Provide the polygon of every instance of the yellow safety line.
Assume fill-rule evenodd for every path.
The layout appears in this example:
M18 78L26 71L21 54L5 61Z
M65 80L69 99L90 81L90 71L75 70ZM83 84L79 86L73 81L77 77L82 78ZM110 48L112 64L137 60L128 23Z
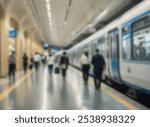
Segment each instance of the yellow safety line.
M103 91L104 93L111 97L115 100L122 104L122 105L126 107L130 110L139 110L139 108L138 108L132 104L127 101L126 101L120 97L112 93L110 93L107 91Z
M139 110L139 108L138 108L132 104L127 101L116 95L114 94L116 93L111 93L102 88L103 92L118 102L130 110ZM90 82L92 82L91 78L90 81ZM91 84L93 83L90 83L90 85Z
M103 89L102 89L105 94L106 94L121 104L126 107L130 110L139 110L139 108L138 108L132 104L118 96L113 93L109 93L109 92ZM90 80L90 84L93 84L92 81L91 77ZM80 74L81 74L81 73L79 70Z
M20 79L15 83L9 87L1 93L0 94L0 102L4 99L12 92L19 86L20 86L22 82L30 76L33 72L34 71L31 71L28 73Z

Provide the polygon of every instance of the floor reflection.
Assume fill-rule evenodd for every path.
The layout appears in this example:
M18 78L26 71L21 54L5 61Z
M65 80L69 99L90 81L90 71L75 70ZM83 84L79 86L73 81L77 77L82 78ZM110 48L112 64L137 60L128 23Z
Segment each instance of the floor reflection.
M45 110L45 109L52 110L65 110L86 109L96 109L94 110L103 109L114 109L116 108L110 105L115 102L109 97L105 95L102 91L95 90L93 85L85 85L83 82L82 78L82 74L72 68L69 68L66 79L64 82L62 79L61 74L54 74L56 73L49 74L48 67L46 66L42 67L21 84L19 87L6 98L2 101L0 103L0 109L13 109L32 110L36 109L36 110L40 109ZM11 82L6 85L2 87L0 87L0 91L2 91L10 85L13 83Z

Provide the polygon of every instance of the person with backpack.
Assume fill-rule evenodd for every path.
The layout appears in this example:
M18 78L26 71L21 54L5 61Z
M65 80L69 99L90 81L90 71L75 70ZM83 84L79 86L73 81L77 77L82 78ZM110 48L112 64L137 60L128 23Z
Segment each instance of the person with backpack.
M101 87L101 83L102 73L104 69L105 65L105 61L102 55L99 54L99 49L96 49L96 53L92 58L92 64L94 68L93 73L94 73L94 77L95 89L99 89Z
M63 52L63 54L60 59L60 64L59 62L60 68L61 66L63 80L65 80L66 74L68 67L68 66L70 63L69 64L69 59L67 55L66 56L66 52Z

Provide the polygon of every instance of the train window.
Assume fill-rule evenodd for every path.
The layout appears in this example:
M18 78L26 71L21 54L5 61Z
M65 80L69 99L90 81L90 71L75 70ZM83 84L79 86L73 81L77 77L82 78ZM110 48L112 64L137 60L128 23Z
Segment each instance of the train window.
M131 60L131 42L130 38L126 37L127 38L123 38L122 43L122 56L124 60ZM129 28L130 27L126 26L122 28L122 35L126 35L130 36ZM116 38L119 39L119 37Z
M142 29L135 32L133 32L133 59L136 60L146 61L150 61L150 27L148 28Z
M96 41L97 40L93 41L92 48L92 54L95 54L96 46Z
M105 46L105 40L106 39L102 38L98 40L98 45L97 46L100 52L100 54L104 55L106 47Z
M137 21L132 24L132 31L136 31L150 26L150 17L148 16L145 17Z
M129 30L129 28L128 27L124 27L122 30L123 35L124 34L128 32Z
M112 34L111 37L111 56L112 58L115 57L115 49L114 51L115 47L115 38Z
M118 59L118 55L120 55L118 53L119 49L117 48L120 46L115 44L115 49L118 50L118 51L115 51L115 55ZM119 36L117 32L116 37L116 43L119 44Z
M129 42L131 42L129 38L127 39L123 39L123 43L122 54L123 59L127 60L131 60L131 43Z
M145 61L150 61L150 17L146 16L148 17L145 17L133 23L131 27L132 27L132 36L133 34L132 38L133 36L132 41L132 55L134 60Z

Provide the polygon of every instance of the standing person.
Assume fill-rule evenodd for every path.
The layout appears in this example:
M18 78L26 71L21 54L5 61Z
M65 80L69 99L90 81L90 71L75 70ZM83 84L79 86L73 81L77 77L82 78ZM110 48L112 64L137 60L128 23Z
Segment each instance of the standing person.
M28 66L28 57L26 53L24 53L23 60L23 67L24 73L26 73Z
M15 75L16 63L16 59L15 52L12 52L8 59L9 65L9 79L11 79L11 74L13 77L13 79L15 79Z
M66 72L68 68L69 63L69 59L66 54L66 52L63 52L63 56L61 56L60 61L60 66L62 70L62 74L63 80L65 80L66 74Z
M88 53L86 50L83 55L82 55L80 60L82 67L82 69L83 79L86 85L87 85L88 81L89 74L90 64Z
M96 56L95 54L92 58L92 64L94 67L94 72L93 70L94 74L94 77L95 89L99 89L101 86L101 81L102 73L104 69L105 65L105 62L103 56L99 54L99 50L97 48L96 50Z
M36 71L39 69L40 62L41 58L39 54L38 53L37 51L33 58L34 62L34 64Z
M50 54L49 53L48 64L49 72L51 75L53 71L53 67L55 59L54 56L53 56Z

